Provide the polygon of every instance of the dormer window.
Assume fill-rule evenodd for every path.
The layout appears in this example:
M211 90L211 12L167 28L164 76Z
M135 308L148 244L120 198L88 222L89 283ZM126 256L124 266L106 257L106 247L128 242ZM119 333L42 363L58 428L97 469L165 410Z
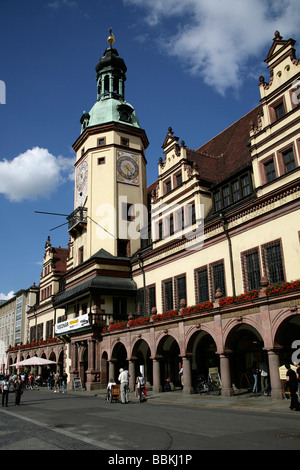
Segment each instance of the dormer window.
M213 194L215 211L217 212L230 205L237 202L246 197L251 195L252 191L251 174L247 172L236 178L231 182L229 182L220 188L217 189Z
M172 188L171 185L171 180L169 180L165 182L165 192L168 193L170 192Z
M179 173L175 176L176 180L176 187L180 186L182 183L182 174L181 172Z
M274 108L276 120L277 120L284 116L285 112L283 102L280 103Z

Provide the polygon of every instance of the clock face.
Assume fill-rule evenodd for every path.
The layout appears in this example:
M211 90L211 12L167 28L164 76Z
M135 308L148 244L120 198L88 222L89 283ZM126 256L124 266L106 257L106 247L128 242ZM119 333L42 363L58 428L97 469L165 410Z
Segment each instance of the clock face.
M76 206L80 206L84 204L87 193L87 188L88 170L88 166L87 161L83 161L79 167L77 168L76 179Z
M118 177L118 181L123 182L134 184L139 184L138 178L139 176L138 157L134 155L123 152L118 153L117 167Z
M77 190L80 191L83 189L86 184L87 180L87 162L85 161L78 167L77 172L77 178L76 180Z

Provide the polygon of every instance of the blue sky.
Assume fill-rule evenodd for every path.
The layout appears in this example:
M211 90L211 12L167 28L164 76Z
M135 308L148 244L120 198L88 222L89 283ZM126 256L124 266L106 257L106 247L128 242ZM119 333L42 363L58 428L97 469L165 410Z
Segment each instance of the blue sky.
M1 31L0 74L0 185L1 249L0 298L7 298L14 292L39 283L45 243L49 234L53 245L66 247L69 239L66 226L53 230L49 230L65 222L64 217L36 214L35 210L70 214L73 210L74 166L74 153L72 147L80 132L79 120L84 110L88 112L96 100L95 66L107 46L108 29L112 27L116 40L114 45L127 65L126 100L133 105L150 142L147 152L149 184L157 178L157 162L162 153L161 147L169 126L189 148L196 149L259 104L258 78L261 74L269 81L269 72L264 61L277 28L285 39L292 37L299 41L300 4L298 0L185 0L0 0Z

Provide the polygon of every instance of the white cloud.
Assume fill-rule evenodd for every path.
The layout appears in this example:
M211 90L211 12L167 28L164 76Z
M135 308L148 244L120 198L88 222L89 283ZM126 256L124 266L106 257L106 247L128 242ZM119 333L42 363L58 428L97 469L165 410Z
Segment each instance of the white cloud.
M25 200L34 200L39 197L43 197L47 198L57 189L58 185L68 179L72 179L74 172L74 160L60 156L56 157L50 153L47 149L35 147L21 154L10 161L4 160L0 162L0 194L2 194L11 201L18 202Z
M10 291L7 295L2 293L0 293L0 300L7 300L11 299L14 295L14 292L12 291Z
M286 39L293 35L298 34L300 17L299 0L185 0L123 0L125 5L130 6L134 5L147 10L146 21L150 27L161 28L160 39L160 49L177 58L193 74L200 75L205 83L216 89L220 94L224 94L228 88L238 89L244 78L243 73L247 64L251 58L256 57L262 62L261 54L267 54L276 30ZM176 31L168 28L168 20L178 19Z

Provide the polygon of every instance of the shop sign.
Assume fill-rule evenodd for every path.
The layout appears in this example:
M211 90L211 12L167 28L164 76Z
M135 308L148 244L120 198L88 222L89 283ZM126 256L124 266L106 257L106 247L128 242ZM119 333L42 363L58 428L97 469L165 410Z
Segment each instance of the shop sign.
M60 334L68 332L85 327L90 326L89 318L89 314L85 314L78 317L68 320L63 321L59 323L55 324L55 334L59 335Z

